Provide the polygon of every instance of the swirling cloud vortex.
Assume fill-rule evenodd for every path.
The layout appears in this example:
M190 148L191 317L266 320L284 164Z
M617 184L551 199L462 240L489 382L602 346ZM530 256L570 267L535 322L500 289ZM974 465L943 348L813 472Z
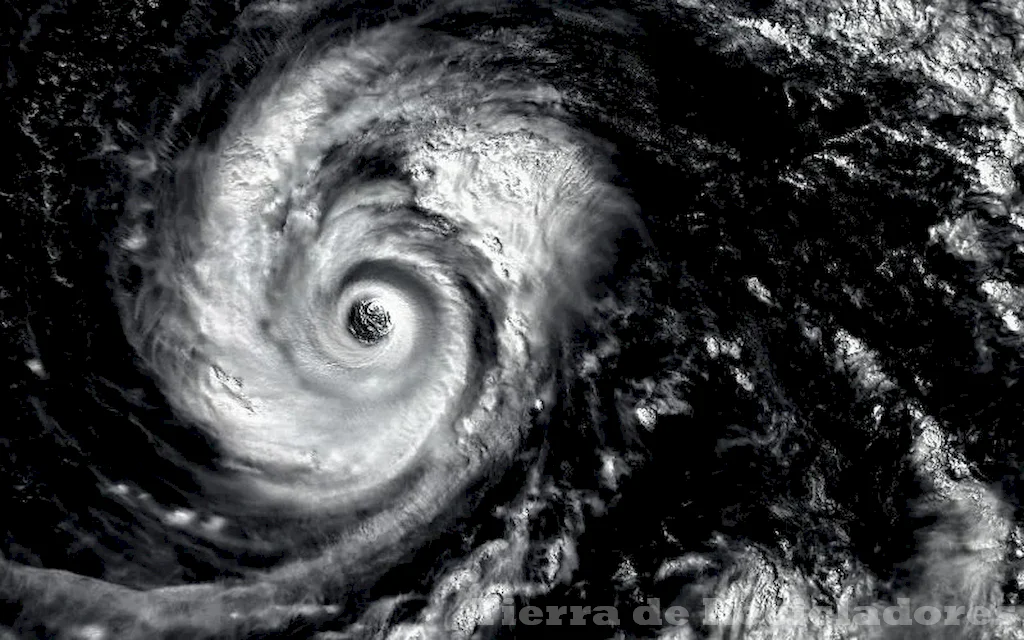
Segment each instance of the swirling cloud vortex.
M613 257L613 241L633 215L629 197L614 185L609 145L572 126L565 95L508 64L495 64L493 47L406 25L391 24L295 57L257 79L218 134L179 152L173 175L156 180L139 170L142 185L124 243L143 272L140 286L126 296L126 325L175 406L216 440L236 478L233 489L261 502L307 511L346 510L404 492L409 512L426 519L494 460L515 450L534 410L552 400L552 371L560 344L595 297L593 283Z

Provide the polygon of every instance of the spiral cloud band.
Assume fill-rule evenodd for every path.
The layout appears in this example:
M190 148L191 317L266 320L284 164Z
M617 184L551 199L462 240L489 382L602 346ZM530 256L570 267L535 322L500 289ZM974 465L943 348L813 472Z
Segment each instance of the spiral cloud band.
M173 172L135 201L138 216L123 242L145 274L125 303L127 323L173 403L221 442L242 490L281 507L330 511L366 501L416 468L427 470L418 488L441 497L463 483L491 457L514 451L530 410L543 405L559 341L592 298L592 282L612 256L610 239L630 221L629 197L608 182L608 147L570 125L557 90L505 68L482 75L477 68L493 53L487 48L404 24L371 30L344 44L332 42L262 83L240 103L220 136L187 150ZM378 340L358 338L359 305L371 304L389 325ZM146 220L187 201L191 223L146 227ZM153 176L142 173L140 184L154 183Z

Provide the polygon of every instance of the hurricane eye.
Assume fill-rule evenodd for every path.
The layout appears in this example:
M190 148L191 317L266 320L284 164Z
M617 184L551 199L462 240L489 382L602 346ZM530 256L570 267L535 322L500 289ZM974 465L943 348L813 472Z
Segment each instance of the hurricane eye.
M355 303L351 308L348 320L348 330L357 340L365 345L374 345L382 341L391 333L393 326L390 314L383 304L377 299L365 299Z

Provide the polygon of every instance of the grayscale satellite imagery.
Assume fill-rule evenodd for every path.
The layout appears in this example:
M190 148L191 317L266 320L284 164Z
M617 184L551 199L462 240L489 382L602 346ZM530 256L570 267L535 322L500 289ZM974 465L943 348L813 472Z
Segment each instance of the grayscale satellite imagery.
M1024 3L1020 0L4 0L0 45L0 337L0 640L182 640L189 639L444 640L530 639L801 640L1024 639L1024 122Z

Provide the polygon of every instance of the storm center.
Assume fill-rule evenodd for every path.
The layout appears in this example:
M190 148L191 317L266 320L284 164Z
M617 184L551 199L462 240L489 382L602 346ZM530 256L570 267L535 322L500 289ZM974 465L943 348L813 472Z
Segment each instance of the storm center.
M391 317L384 305L378 299L365 299L354 304L351 309L348 321L348 328L354 337L362 343L368 345L376 344L385 338L391 331L393 327Z

